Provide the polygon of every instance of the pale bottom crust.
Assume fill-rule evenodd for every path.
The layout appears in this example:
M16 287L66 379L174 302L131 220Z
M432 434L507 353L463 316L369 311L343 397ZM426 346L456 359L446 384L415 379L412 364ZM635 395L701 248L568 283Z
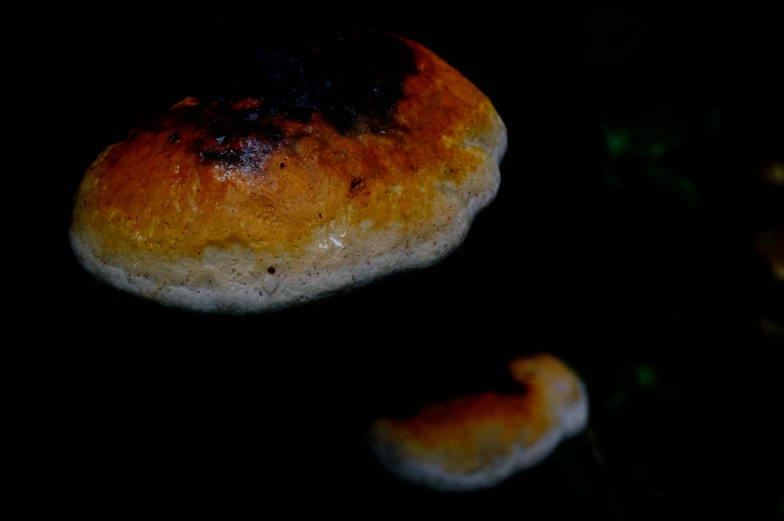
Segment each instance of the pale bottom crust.
M562 440L578 435L587 426L589 411L587 394L581 383L582 398L572 405L561 410L559 415L560 423L548 431L533 444L526 446L519 444L515 445L507 456L498 458L481 470L470 474L457 474L449 472L436 462L413 459L407 455L405 449L387 441L371 440L371 449L387 471L403 480L423 487L445 492L464 492L480 490L494 487L520 471L536 466L550 455Z
M480 169L461 185L445 182L433 187L434 209L432 221L374 227L372 222L355 222L349 213L318 230L313 241L296 258L273 251L255 251L239 245L229 248L206 248L200 257L165 261L154 255L103 251L100 240L76 215L69 234L72 248L82 266L97 278L114 287L168 306L203 312L242 314L278 310L352 289L396 272L426 267L438 262L457 248L466 236L474 217L495 198L500 184L500 174L497 162L505 151L506 137L504 128L493 151L470 147L483 160Z

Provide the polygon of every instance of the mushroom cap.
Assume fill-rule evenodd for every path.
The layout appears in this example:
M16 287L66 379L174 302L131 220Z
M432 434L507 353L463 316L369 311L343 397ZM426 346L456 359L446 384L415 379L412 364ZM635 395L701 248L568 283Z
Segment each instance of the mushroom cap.
M386 469L401 479L428 488L444 491L467 491L493 487L517 472L538 464L554 450L561 440L581 432L588 422L588 399L585 387L580 378L558 358L547 353L513 360L508 366L513 378L521 384L519 394L505 394L488 392L459 398L423 407L410 417L402 419L378 418L370 428L369 440L371 448Z
M308 47L305 59L288 61L278 53L265 55L228 96L210 92L186 98L159 117L133 129L125 140L107 147L88 169L76 193L70 233L71 247L84 269L110 285L169 306L198 311L241 314L277 310L361 286L391 273L433 265L455 250L464 239L475 216L494 199L500 184L499 164L507 148L507 129L489 99L461 74L419 43L389 35L345 37L332 45ZM329 76L333 68L350 77ZM302 66L291 72L292 61ZM307 67L317 70L308 77Z

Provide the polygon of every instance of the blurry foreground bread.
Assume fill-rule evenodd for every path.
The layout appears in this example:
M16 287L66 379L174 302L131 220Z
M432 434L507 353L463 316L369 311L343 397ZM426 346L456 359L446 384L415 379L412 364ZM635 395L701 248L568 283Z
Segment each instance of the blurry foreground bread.
M515 381L521 384L519 394L503 394L492 392L457 398L453 400L424 407L411 417L402 419L380 418L372 424L369 437L371 448L385 467L393 474L404 480L429 488L445 491L467 491L492 487L519 471L536 465L550 454L562 439L583 431L588 419L588 395L580 378L560 360L547 353L534 356L515 359L508 366Z
M209 312L244 313L278 309L360 286L389 273L432 265L454 250L463 241L476 214L494 199L500 184L499 165L507 146L506 128L489 99L464 77L422 45L400 38L368 33L302 47L300 54L262 53L247 65L247 74L225 92L211 92L184 99L165 114L132 130L126 139L105 149L89 168L76 194L70 237L77 259L88 271L111 286L172 306Z

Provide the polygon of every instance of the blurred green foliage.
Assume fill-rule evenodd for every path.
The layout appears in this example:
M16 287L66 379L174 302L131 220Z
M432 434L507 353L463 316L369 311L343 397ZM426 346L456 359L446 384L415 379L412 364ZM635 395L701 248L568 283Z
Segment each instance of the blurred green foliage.
M701 200L701 188L694 171L699 165L701 144L718 140L721 120L719 102L709 98L706 91L694 86L692 80L699 76L688 58L695 36L687 25L682 27L660 12L648 11L641 9L594 11L583 19L587 51L586 60L594 76L594 101L599 113L609 159L604 180L605 188L621 192L623 196L658 198L662 205L681 204L688 208L697 208Z
M629 324L658 331L664 343L681 337L700 306L706 279L705 254L701 246L706 237L705 216L715 189L715 170L722 150L720 142L721 112L718 100L703 95L687 77L693 72L683 45L695 36L687 29L682 31L662 15L640 11L636 12L599 12L585 18L588 51L585 58L595 78L595 105L607 152L603 175L603 226L606 276L633 282L613 296L620 302L649 302L643 306L620 304L612 309L620 328L632 329ZM613 487L624 519L655 519L679 510L677 505L693 495L689 490L701 466L689 460L691 437L673 426L695 421L690 401L695 399L695 384L684 354L663 346L642 354L640 346L628 346L638 354L613 359L613 367L591 379L592 422L609 470L608 487Z
M609 157L604 179L606 188L629 192L635 188L657 194L662 197L662 204L669 204L666 200L673 199L688 208L697 208L701 202L698 186L693 170L695 157L689 153L693 144L718 139L720 120L720 110L716 107L694 108L684 111L671 106L628 106L623 116L614 116L610 113L604 115L602 126Z
M673 378L660 378L654 363L640 362L620 367L615 375L616 379L613 385L614 391L607 399L604 404L604 410L611 415L623 412L623 408L631 405L636 401L644 398L660 401L675 400L679 394L679 389L677 380Z
M623 115L611 116L602 123L610 156L614 158L633 155L654 159L662 157L669 151L701 137L718 137L720 130L720 109L716 107L678 107L663 105L648 106L644 105L627 104Z

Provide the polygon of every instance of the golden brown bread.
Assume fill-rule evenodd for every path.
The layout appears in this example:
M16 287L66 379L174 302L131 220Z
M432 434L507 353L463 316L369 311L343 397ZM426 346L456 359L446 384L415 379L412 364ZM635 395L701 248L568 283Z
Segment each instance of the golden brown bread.
M492 487L519 471L535 465L551 453L562 439L579 433L586 426L588 414L588 396L581 379L559 359L549 354L540 354L535 356L518 358L510 362L509 369L514 380L521 384L518 392L513 394L490 392L462 397L424 407L407 419L381 418L374 422L370 431L371 447L385 467L398 477L425 487L447 491L464 491Z
M262 94L232 101L186 98L160 118L132 131L124 141L108 147L92 164L77 191L70 235L74 252L87 270L111 285L168 305L203 311L241 313L278 309L349 289L394 272L431 265L455 249L464 238L475 215L493 199L501 182L498 166L506 149L506 128L488 98L458 72L420 44L400 39L412 52L416 71L403 77L403 96L394 103L387 119L360 113L348 128L341 128L316 109L308 118L259 116L266 102Z

